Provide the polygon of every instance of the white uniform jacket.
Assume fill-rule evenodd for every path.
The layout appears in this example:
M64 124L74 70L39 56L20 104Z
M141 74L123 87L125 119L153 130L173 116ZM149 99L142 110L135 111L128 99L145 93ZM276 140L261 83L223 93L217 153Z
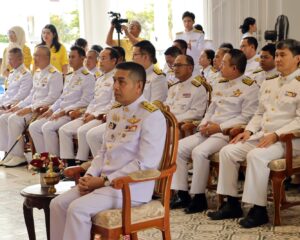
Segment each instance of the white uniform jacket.
M58 98L61 95L63 87L63 78L61 73L51 65L49 65L42 70L37 70L33 77L33 86L31 90L29 95L16 106L21 108L28 107L35 109L41 106L45 106L53 104Z
M173 86L171 86L168 92L168 96L166 101L166 105L170 106L170 110L176 117L178 122L185 120L201 119L204 115L207 107L208 101L208 95L205 88L202 84L202 81L206 81L201 76L195 77L191 76L190 78L185 81L177 83Z
M153 105L145 101L145 98L142 96L128 106L118 106L114 108L108 113L103 145L97 156L94 159L91 166L86 173L95 176L106 175L110 181L118 177L125 176L134 171L150 169L157 169L161 160L164 147L166 132L166 122L162 113ZM132 201L146 202L150 201L153 193L154 185L154 181L141 183L131 185L131 197ZM115 190L110 187L100 189L102 194L122 198L121 190ZM97 193L97 189L93 192Z
M255 140L269 133L275 132L278 136L281 134L300 130L300 70L298 69L291 74L285 77L280 76L276 78L269 80L263 82L260 91L259 105L255 114L245 129L255 133L250 138L250 140ZM295 149L300 150L299 144L294 144Z
M258 104L258 94L259 88L255 81L248 78L243 75L233 80L220 80L220 82L214 86L214 89L212 93L212 101L203 119L199 125L203 125L209 121L219 124L222 130L239 124L247 124L255 112L257 108Z
M5 106L12 104L15 104L27 97L32 87L32 76L29 70L25 68L24 63L17 68L12 70L9 75L8 78L8 88L4 94L0 97L0 105Z
M84 107L88 105L92 99L94 94L95 78L85 67L81 67L81 68L70 74L66 75L65 83L64 85L63 92L59 98L50 108L54 112L59 112L63 110L66 112Z
M93 99L88 106L86 113L89 113L95 115L93 116L97 116L100 114L107 113L111 108L115 100L114 99L113 86L114 82L113 77L115 71L113 70L109 72L101 75L97 80L95 86L94 93L94 97Z
M146 83L145 85L143 94L146 99L151 102L157 100L164 102L165 101L167 97L168 87L165 75L160 71L158 71L154 69L154 65L152 65L147 69L146 70Z

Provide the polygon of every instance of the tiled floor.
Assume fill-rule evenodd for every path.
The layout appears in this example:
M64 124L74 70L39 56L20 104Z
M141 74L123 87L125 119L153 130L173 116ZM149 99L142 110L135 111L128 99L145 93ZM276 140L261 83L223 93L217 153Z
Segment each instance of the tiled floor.
M273 227L271 223L267 224L262 227L250 230L240 229L236 220L218 221L211 221L207 218L205 213L198 214L186 215L180 210L171 212L171 224L172 240L226 239L231 240L250 239L261 240L294 239L292 240L300 239L300 207L296 207L283 211L282 216L283 226L279 227ZM10 168L0 167L0 240L24 240L28 239L27 231L25 226L22 209L23 198L19 192L26 186L39 183L39 175L33 175L24 167ZM43 211L34 209L34 215L37 240L46 240L46 235L44 217ZM155 230L149 230L139 234L141 240L151 240L162 239L160 233ZM300 201L300 195L296 190L293 192L289 192L289 196L294 199L298 198ZM272 203L269 206L270 220L272 217ZM215 201L215 196L210 196L210 204Z

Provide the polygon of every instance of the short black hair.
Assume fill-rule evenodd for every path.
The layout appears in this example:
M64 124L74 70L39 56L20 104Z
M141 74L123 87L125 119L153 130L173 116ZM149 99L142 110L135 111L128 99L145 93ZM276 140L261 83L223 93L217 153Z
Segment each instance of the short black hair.
M84 49L87 47L88 43L86 39L82 38L77 38L75 41L74 45L77 46L82 47Z
M195 24L194 27L194 29L198 30L204 33L205 33L203 29L202 25L198 24Z
M124 62L117 64L116 69L118 69L127 71L131 72L129 73L129 77L133 79L133 80L138 82L138 81L142 82L142 90L144 90L144 88L146 81L146 72L143 66L137 63L130 61L128 62Z
M243 34L249 31L250 27L250 25L254 25L256 22L256 20L255 19L251 17L246 17L248 18L245 18L243 23L244 24L240 25L239 29L240 27L241 31Z
M185 49L185 52L182 52L182 54L186 54L186 51L188 46L186 41L182 39L177 39L172 42L174 43L178 43L180 45L181 49Z
M227 42L223 42L219 47L220 48L224 48L233 49L234 48L232 44Z
M185 55L185 57L187 64L194 66L194 62L193 58L189 55L186 55L182 54L184 57Z
M119 46L113 46L112 48L116 50L117 51L119 55L119 60L121 58L123 62L126 61L126 53L123 47Z
M8 53L13 54L15 54L18 58L22 58L23 60L23 54L22 49L18 48L19 47L15 47L11 49L8 51Z
M258 42L256 38L254 37L249 37L251 36L243 38L243 40L247 40L247 41L249 45L253 45L255 49L256 50L258 46Z
M110 59L115 59L115 64L117 64L119 58L119 54L116 49L115 49L111 47L107 47L103 49L105 50L109 50L110 52L109 57L110 55Z
M275 57L275 53L276 49L275 44L271 43L268 44L261 48L263 49L260 50L265 51L266 51L270 53L270 56L271 54L274 59Z
M81 47L75 45L71 47L70 50L73 51L77 51L80 57L86 57L86 53L84 49Z
M177 57L178 55L182 54L180 49L178 47L172 46L173 47L169 47L164 53L165 56L169 55L173 57Z
M277 43L276 47L276 51L278 49L283 49L287 48L288 49L292 52L293 56L300 55L300 42L296 40L292 39L285 39L287 40L283 40Z
M247 59L245 55L241 50L237 49L231 49L228 53L231 57L230 61L231 65L235 65L239 72L243 74L245 71L247 63Z
M215 52L211 49L205 49L204 51L206 54L209 61L210 59L210 64L212 65L213 64L213 60L215 56Z
M192 19L194 21L195 21L195 17L194 13L187 11L185 12L184 12L182 16L182 20L186 17L188 17Z
M154 46L151 42L147 40L142 40L144 41L141 41L135 44L134 47L139 47L141 52L141 53L146 54L150 57L151 62L155 64L157 63L156 54L156 50Z
M92 44L91 49L97 51L99 53L104 49L99 45L93 45Z

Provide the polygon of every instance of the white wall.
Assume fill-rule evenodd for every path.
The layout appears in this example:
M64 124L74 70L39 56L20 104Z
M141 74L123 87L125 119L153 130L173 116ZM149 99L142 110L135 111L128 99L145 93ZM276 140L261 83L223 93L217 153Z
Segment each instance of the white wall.
M274 30L277 17L282 14L288 16L290 25L289 37L300 40L300 32L298 29L298 24L300 21L300 13L299 15L300 4L300 0L211 0L212 7L211 22L212 36L216 48L221 42L231 42L236 47L238 47L241 38L241 34L239 27L242 23L244 18L251 16L257 20L258 32L257 36L261 46L265 45L264 36L264 30Z

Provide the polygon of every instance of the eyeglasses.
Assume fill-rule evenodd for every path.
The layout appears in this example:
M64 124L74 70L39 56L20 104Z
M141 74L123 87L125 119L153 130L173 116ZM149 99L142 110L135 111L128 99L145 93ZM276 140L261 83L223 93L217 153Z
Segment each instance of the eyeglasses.
M187 66L191 66L191 64L175 64L172 66L173 68L178 67Z

